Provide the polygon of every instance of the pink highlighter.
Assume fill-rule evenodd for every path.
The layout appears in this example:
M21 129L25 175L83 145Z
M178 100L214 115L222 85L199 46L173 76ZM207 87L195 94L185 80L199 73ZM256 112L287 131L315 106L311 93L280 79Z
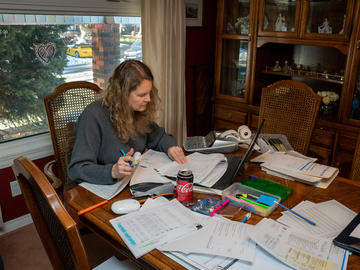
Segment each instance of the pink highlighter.
M229 203L229 201L227 198L225 201L218 206L212 211L210 212L210 216L214 216L213 215L227 204Z

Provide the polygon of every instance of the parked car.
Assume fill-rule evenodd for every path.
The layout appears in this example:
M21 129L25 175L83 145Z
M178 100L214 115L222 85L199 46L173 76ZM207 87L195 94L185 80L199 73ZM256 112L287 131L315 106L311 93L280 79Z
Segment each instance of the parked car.
M120 49L120 59L124 58L124 55L125 51L129 49L130 47L131 46L125 43L120 43L119 47Z
M77 58L82 57L92 57L92 49L91 44L76 44L69 48L68 48L66 53L69 55L77 57Z
M133 59L142 60L142 42L143 41L140 40L136 41L131 45L129 49L124 52L124 59Z

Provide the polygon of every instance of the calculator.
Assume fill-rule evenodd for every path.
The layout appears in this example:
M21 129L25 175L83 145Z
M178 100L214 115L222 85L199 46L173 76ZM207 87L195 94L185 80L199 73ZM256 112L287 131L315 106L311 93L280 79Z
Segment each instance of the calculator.
M185 147L186 150L193 150L198 149L211 147L215 141L216 139L215 133L216 132L212 131L205 136L196 136L188 137L186 138Z

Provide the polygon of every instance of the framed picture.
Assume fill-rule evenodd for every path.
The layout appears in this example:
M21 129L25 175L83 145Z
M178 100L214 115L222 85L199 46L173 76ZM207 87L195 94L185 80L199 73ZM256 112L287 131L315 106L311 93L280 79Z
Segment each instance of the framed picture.
M186 26L193 27L202 27L203 25L203 0L186 0Z

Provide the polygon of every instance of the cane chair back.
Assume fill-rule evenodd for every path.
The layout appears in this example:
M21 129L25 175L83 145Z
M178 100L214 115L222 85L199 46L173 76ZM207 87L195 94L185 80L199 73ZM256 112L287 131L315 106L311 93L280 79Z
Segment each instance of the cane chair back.
M358 136L357 142L353 159L352 167L351 170L350 179L358 181L360 181L360 133Z
M265 119L264 125L262 131L263 133L278 134L286 135L289 142L294 149L302 154L306 154L308 150L312 134L314 128L318 113L321 99L309 86L302 82L293 80L283 80L274 83L273 85L263 88L259 115L259 123L261 123L262 119Z
M47 115L54 151L56 163L59 173L60 179L64 188L67 189L73 187L74 183L68 178L67 171L67 166L70 160L73 147L75 140L75 126L78 118L86 106L95 100L97 95L102 90L97 85L89 82L78 81L63 84L56 88L54 92L44 98Z
M31 161L24 157L15 158L12 168L21 188L23 194L28 208L31 214L38 233L52 265L54 269L90 269L86 253L75 222L66 210L56 192L42 171Z

